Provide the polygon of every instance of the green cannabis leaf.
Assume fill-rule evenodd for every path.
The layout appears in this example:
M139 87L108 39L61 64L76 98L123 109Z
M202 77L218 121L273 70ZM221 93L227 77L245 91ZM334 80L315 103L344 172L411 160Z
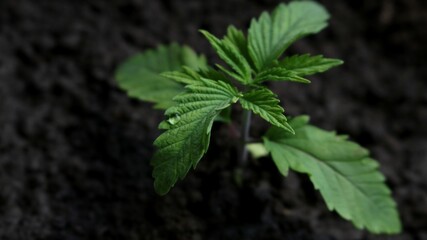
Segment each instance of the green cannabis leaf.
M243 108L251 111L259 115L264 119L272 124L289 132L294 133L293 129L287 122L287 118L283 114L284 110L279 104L280 101L275 94L268 89L264 87L260 87L244 94L242 98L240 98L240 102Z
M303 83L310 83L310 81L298 75L297 72L284 68L276 67L272 67L260 72L256 77L254 81L256 83L260 83L267 80L272 81L287 81Z
M200 82L200 78L203 78L219 80L229 83L229 79L220 72L217 71L209 67L197 71L188 67L184 66L181 70L177 71L165 72L161 73L161 75L174 81L185 85L190 85L199 84Z
M291 71L297 75L302 77L303 76L311 75L317 73L325 72L331 68L341 65L344 61L337 59L325 58L321 55L314 56L310 56L308 53L303 55L296 55L289 57L287 57L279 63L279 66L289 71Z
M400 233L401 227L395 203L391 197L389 188L384 183L384 177L378 170L378 163L369 157L369 152L357 144L349 141L345 137L337 135L333 132L328 132L308 124L308 117L293 118L289 123L295 131L294 135L277 128L270 129L264 139L265 147L269 151L280 172L286 176L289 168L299 172L308 174L316 189L320 191L330 210L335 210L344 218L352 221L357 228L366 228L374 233Z
M177 83L159 75L161 73L167 71L174 71L178 70L183 66L195 70L207 68L206 58L202 55L198 56L192 49L186 46L180 46L175 43L168 46L160 46L153 50L149 50L130 58L121 65L116 72L115 77L119 86L128 93L129 96L142 100L155 103L155 108L165 109L175 104L171 99L184 90L184 85Z
M235 79L244 84L248 84L251 78L251 68L248 62L242 55L241 51L239 47L243 48L242 41L243 41L242 36L236 29L231 28L229 31L229 36L226 36L221 40L217 38L208 32L203 30L199 30L208 40L212 46L216 51L219 57L227 63L235 72L228 70L220 65L217 65L220 69ZM238 44L237 46L234 44Z
M253 70L254 66L249 53L248 45L246 37L243 31L238 29L232 25L227 28L227 31L226 38L228 38L232 44L238 48L239 52L249 64Z
M208 148L212 124L215 117L219 114L221 110L227 108L231 103L235 103L241 95L238 92L234 87L225 82L206 79L200 79L200 83L186 86L187 91L174 98L178 105L170 108L164 113L170 118L160 125L165 131L155 140L154 144L158 149L152 160L152 165L155 167L153 173L155 190L161 195L166 194L178 179L183 179L191 167L195 168L201 158Z
M293 42L306 35L317 33L327 26L327 22L329 15L325 9L318 3L310 1L296 1L288 4L281 4L272 12L271 16L266 12L262 13L258 20L252 20L248 33L249 52L258 71L264 70L267 67L283 53Z
M305 76L323 72L342 64L344 62L338 59L324 58L320 55L315 56L311 56L308 54L303 55L295 55L290 57L286 57L281 61L277 63L277 66L273 66L262 71L258 73L254 81L255 83L259 83L267 80L274 81L289 81L303 83L309 83L311 82L303 77Z

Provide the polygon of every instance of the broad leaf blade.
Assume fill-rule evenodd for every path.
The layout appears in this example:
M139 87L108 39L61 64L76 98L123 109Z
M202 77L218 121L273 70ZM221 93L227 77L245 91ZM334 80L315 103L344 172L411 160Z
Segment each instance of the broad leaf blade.
M220 72L210 67L196 71L196 70L184 66L180 71L164 72L161 75L176 82L186 85L194 85L201 84L201 83L200 79L203 78L219 80L229 83L230 83L229 79L223 74Z
M186 85L200 85L204 82L200 80L204 78L209 79L213 79L229 83L229 80L224 74L209 67L203 70L196 71L187 67L183 67L182 71L165 72L160 75ZM226 123L231 123L231 107L229 107L223 110L222 110L220 114L214 120Z
M205 79L201 79L202 84L190 85L186 87L188 91L177 96L174 100L178 102L178 105L170 108L165 112L169 119L160 124L160 128L166 130L155 140L154 144L158 149L153 158L152 163L154 167L153 173L155 190L162 195L166 194L175 183L180 179L184 178L191 167L195 167L208 148L212 123L219 113L233 103L237 101L240 95L235 88L224 82Z
M318 189L325 200L329 210L335 210L344 218L352 221L357 228L365 228L374 233L386 233L390 234L400 232L401 227L396 205L390 195L390 191L384 182L384 177L378 170L378 163L369 157L369 152L357 144L346 140L332 132L325 131L308 124L308 117L299 117L290 121L290 125L295 129L295 136L280 129L271 129L265 138L265 146L270 151L275 162L282 174L286 175L288 167L299 172L308 174L316 189Z
M343 64L343 61L338 59L325 58L321 55L314 56L310 56L308 53L303 55L296 55L289 57L284 58L279 64L282 67L288 70L293 72L299 76L305 76L314 74L324 72L332 68Z
M269 68L265 70L264 70L258 74L257 75L254 81L256 83L258 83L266 81L287 81L303 83L310 83L310 81L298 75L297 72L280 67L272 67L274 68Z
M260 17L258 20L252 20L248 33L249 52L258 71L262 70L268 66L282 54L291 43L306 35L317 33L327 26L327 22L329 15L325 9L318 3L310 1L296 1L288 4L281 4L273 11L271 15L265 12Z
M204 56L199 56L192 50L188 47L176 44L172 44L168 46L161 46L153 50L149 50L131 57L121 65L117 69L115 77L121 89L127 92L129 96L142 100L156 103L155 107L165 109L175 104L171 99L184 90L183 85L168 79L159 75L161 72L178 70L183 66L193 69L206 69L206 60Z
M165 77L174 81L178 83L180 83L184 85L194 85L201 84L200 78L201 78L200 74L196 71L192 69L187 67L183 67L182 70L178 71L165 72L161 73L161 76Z
M228 70L220 66L219 66L221 70L225 72L240 82L244 84L250 83L251 75L251 68L248 62L239 50L239 46L234 45L239 44L242 39L231 38L227 37L221 40L217 38L213 35L206 31L200 29L200 31L208 40L217 53L220 58L232 68L234 72ZM233 37L238 37L237 35Z
M246 93L240 98L240 102L243 108L252 111L260 116L264 119L272 124L289 132L293 133L293 130L287 122L287 119L284 115L284 110L279 104L280 101L275 94L265 87L261 87L250 91Z
M174 105L173 98L184 90L183 86L180 84L163 77L156 73L144 69L140 69L129 75L122 75L117 78L119 83L120 88L127 91L128 96L136 98L140 100L146 101L150 102L155 103L154 107L160 109L165 109Z

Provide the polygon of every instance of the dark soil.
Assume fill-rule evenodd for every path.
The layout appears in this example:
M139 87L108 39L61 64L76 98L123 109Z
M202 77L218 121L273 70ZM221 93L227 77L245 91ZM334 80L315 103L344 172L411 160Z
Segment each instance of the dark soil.
M104 239L403 239L427 239L427 67L427 30L427 2L422 0L322 1L332 14L331 27L319 35L307 38L292 47L292 53L322 53L327 56L344 59L347 63L338 69L314 77L312 85L274 84L274 90L280 94L289 115L310 114L315 125L347 134L368 148L379 162L397 201L404 227L403 233L397 236L375 236L355 228L336 214L328 212L323 201L304 175L291 174L288 178L281 177L269 158L252 161L244 170L241 185L235 180L236 152L228 133L230 127L216 124L209 154L165 198L154 194L149 161L153 151L152 142L158 134L157 124L162 118L162 113L151 109L151 105L132 100L116 87L113 77L114 68L128 56L161 43L175 41L188 44L215 60L212 50L196 29L202 28L222 35L228 23L247 28L251 16L256 16L263 10L270 10L279 2L274 0L250 1L239 0L215 1L189 0L86 0L0 0L0 239ZM268 126L258 118L251 134L259 136Z

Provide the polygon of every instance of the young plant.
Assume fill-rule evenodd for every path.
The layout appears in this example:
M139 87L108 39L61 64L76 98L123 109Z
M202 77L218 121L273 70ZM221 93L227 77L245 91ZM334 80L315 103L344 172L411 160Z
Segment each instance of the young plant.
M166 109L166 120L160 123L159 128L164 131L153 143L158 148L152 160L155 191L161 195L166 194L179 179L183 179L191 168L195 168L208 149L213 121L229 121L230 106L239 103L244 110L242 127L243 145L248 141L251 112L257 114L272 125L260 143L250 144L242 149L241 160L245 162L247 147L258 156L270 154L280 173L287 177L289 169L308 174L315 188L319 190L330 210L334 210L345 219L351 220L358 229L365 228L374 233L386 233L391 234L400 232L401 226L395 203L391 197L391 190L386 186L384 177L378 169L378 163L369 156L369 152L357 144L350 141L345 136L323 130L309 124L308 116L299 116L287 119L276 95L263 84L267 81L287 81L301 83L310 83L306 76L322 72L344 63L340 60L306 54L281 57L286 49L295 41L307 35L317 33L326 27L329 14L320 4L310 1L298 1L287 4L281 4L270 14L264 11L258 19L252 19L247 35L233 26L229 27L225 36L221 40L203 29L201 33L205 36L225 65L216 64L215 68L208 66L205 57L197 54L188 47L174 44L147 51L132 58L123 64L117 71L116 78L120 87L128 92L129 96L155 103L155 108Z

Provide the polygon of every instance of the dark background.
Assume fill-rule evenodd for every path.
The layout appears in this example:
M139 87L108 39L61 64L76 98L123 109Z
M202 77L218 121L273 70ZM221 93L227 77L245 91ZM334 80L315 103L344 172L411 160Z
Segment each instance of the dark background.
M188 44L215 61L212 50L196 29L203 28L221 36L229 23L245 29L250 20L264 10L270 10L280 2L270 0L256 1L230 0L224 1L180 0L93 0L89 1L43 0L0 0L0 239L300 239L427 239L427 84L426 79L427 1L411 0L322 1L332 15L330 27L320 34L298 42L290 49L291 53L320 53L345 60L346 64L327 73L315 76L311 85L274 83L274 90L279 94L289 115L310 114L314 123L324 128L350 134L353 139L368 148L379 162L397 201L405 230L398 236L376 236L358 230L335 214L327 211L324 203L305 176L292 174L287 178L282 177L268 158L252 161L244 170L243 183L239 187L234 178L236 151L228 134L231 127L219 124L215 126L210 152L197 167L165 197L158 197L153 190L149 160L153 152L152 142L158 134L157 124L162 118L162 113L151 109L151 105L130 99L114 84L113 73L118 64L139 51L173 41ZM263 121L255 120L252 135L259 135L268 127Z

